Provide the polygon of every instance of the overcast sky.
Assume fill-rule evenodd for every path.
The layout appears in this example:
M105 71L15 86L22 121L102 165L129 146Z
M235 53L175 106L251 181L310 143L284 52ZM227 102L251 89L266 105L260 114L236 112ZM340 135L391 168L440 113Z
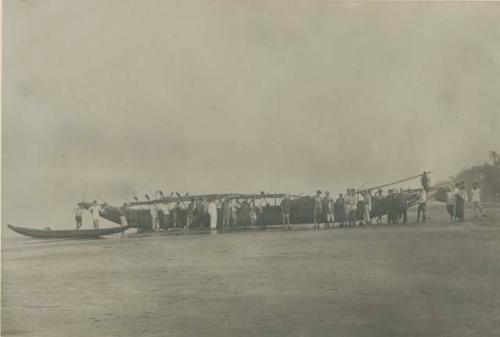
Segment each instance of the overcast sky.
M456 174L461 168L486 161L489 149L500 149L500 3L377 3L367 4L316 2L192 1L56 1L4 1L4 27L2 145L2 222L36 227L50 225L55 228L73 225L72 207L82 198L85 183L89 183L87 200L99 197L117 205L137 194L152 193L156 190L197 193L279 191L297 193L329 188L334 194L349 186L374 185L433 169L435 180Z

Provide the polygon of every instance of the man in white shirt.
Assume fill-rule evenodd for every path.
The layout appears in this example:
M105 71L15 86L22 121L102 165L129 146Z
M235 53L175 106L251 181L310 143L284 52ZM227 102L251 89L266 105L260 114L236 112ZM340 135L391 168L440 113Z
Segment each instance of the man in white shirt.
M94 228L95 230L99 229L99 219L101 208L99 204L98 205L96 200L95 199L89 209L91 216Z
M371 191L369 190L364 192L363 191L362 197L363 195L363 214L364 222L366 225L371 224L371 218L370 214L372 206L372 204Z
M159 219L158 216L158 208L156 204L156 202L153 202L150 207L150 211L152 222L152 230L155 231L159 231L160 229Z
M471 200L473 204L474 214L474 218L476 218L478 214L478 210L480 214L482 217L483 213L481 205L481 190L478 185L478 183L474 182L473 187L471 191Z
M347 218L348 222L348 226L353 226L355 225L356 217L357 203L357 199L355 193L355 189L349 189L351 188L347 189L347 194L345 199L346 209Z
M419 202L417 212L417 223L421 222L420 221L421 215L422 213L422 222L426 222L426 206L427 194L424 188L423 187L420 191Z
M210 227L211 233L215 233L215 232L217 228L217 205L215 201L216 200L211 199L208 204L208 212L210 216Z
M329 228L334 226L334 202L333 198L330 197L330 193L331 192L327 191L325 197L324 204L325 202L326 221L325 228Z

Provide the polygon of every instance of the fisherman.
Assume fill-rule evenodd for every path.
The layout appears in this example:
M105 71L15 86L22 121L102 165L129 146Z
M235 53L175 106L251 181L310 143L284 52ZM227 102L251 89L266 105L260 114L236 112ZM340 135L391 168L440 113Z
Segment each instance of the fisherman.
M129 226L128 225L128 222L126 217L128 214L128 205L125 201L122 206L118 208L118 209L120 216L120 224L125 227ZM124 231L122 231L120 235L121 235L121 238L124 238Z
M222 205L222 215L223 229L227 229L229 226L231 214L231 203L230 199L226 196L223 200Z
M398 222L397 219L397 199L393 189L389 189L387 197L385 199L386 204L387 208L387 220L388 224L395 224Z
M482 193L477 182L473 182L473 187L471 191L471 200L473 204L474 213L474 217L475 219L478 215L478 211L481 216L484 216L483 211L481 205L481 195Z
M198 215L204 227L205 226L209 226L210 224L210 217L208 213L208 202L206 198L202 198L202 199L200 202L200 207L198 210L199 214Z
M126 217L128 214L128 205L125 201L122 206L119 208L120 218L120 222L122 226L128 226L127 218Z
M99 229L99 219L101 208L99 204L98 204L96 200L95 199L89 209L89 211L90 211L94 229Z
M159 231L160 229L159 219L158 214L158 208L156 204L156 201L153 201L150 206L150 211L152 226L152 230L155 231Z
M454 190L453 188L454 202L454 219L456 220L458 219L456 215L457 206L456 203L457 200L455 196L459 193L460 187L459 183L456 183L455 186Z
M448 186L446 189L446 208L448 213L450 217L450 221L453 221L455 217L455 195L452 191L450 187Z
M418 202L417 215L417 223L419 223L421 218L421 213L422 215L422 222L426 223L426 208L427 194L425 188L421 188Z
M345 201L342 193L339 193L338 197L334 204L334 214L335 222L339 222L339 227L343 227L345 223Z
M231 214L230 212L231 218L231 222L233 227L236 227L238 224L238 212L241 206L238 199L234 199L232 203L231 204Z
M347 211L348 225L350 226L354 226L356 221L357 199L355 194L355 190L349 188L348 190L347 188L346 207Z
M379 214L377 218L377 224L383 223L382 222L382 217L383 215L381 211L379 211L383 208L381 207L383 202L383 192L381 188L379 188L375 194L373 199L372 202L372 208L376 209L378 214Z
M291 201L289 196L287 193L281 202L281 210L283 222L283 225L285 229L291 230L290 219L290 211Z
M406 192L401 188L399 193L398 196L398 203L399 211L398 220L404 224L407 224L408 220L408 197Z
M186 219L186 223L185 230L188 231L194 220L194 215L196 204L196 200L189 202L186 211L187 216Z
M457 220L460 221L464 221L465 215L464 208L468 198L467 197L467 193L465 189L465 183L462 181L459 186L459 190L455 196L455 215Z
M216 200L210 199L208 203L208 213L210 217L210 229L211 233L216 233L217 225L217 205L215 201Z
M173 223L173 227L176 229L179 221L180 201L176 201L178 202L173 203L171 207L171 211Z
M251 227L256 225L257 217L257 208L255 204L255 199L251 199L250 203L249 204L249 213Z
M427 175L427 172L424 171L421 177L421 184L423 189L427 192L428 189L430 185L430 179Z
M371 216L370 214L372 206L372 202L371 191L369 190L363 192L363 212L364 216L363 216L365 224L371 224Z
M326 218L325 229L330 228L330 223L332 228L333 227L335 222L334 217L334 200L330 197L330 193L328 190L325 194L324 206L326 214Z
M314 198L314 227L312 228L317 229L321 228L320 227L320 217L322 213L322 206L321 193L323 193L319 190L316 191L316 195Z
M82 225L82 218L83 210L84 210L81 204L78 204L78 206L75 211L75 216L76 228L78 231Z

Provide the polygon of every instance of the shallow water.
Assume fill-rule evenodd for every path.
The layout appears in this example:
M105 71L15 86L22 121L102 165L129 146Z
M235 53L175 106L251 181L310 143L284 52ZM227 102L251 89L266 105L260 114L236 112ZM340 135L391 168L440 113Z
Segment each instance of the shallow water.
M46 241L20 237L2 239L2 336L349 336L496 336L500 328L500 294L497 289L500 278L500 244L499 207L488 207L489 218L458 224L449 222L441 207L431 207L427 224L387 225L316 231L308 230L251 232L211 235L158 235L119 237L85 241L63 240Z

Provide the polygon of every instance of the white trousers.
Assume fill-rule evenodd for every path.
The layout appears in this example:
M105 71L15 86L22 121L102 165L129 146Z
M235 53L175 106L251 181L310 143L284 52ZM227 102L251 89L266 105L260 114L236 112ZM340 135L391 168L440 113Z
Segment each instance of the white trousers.
M215 212L211 214L210 215L210 228L212 229L216 229L217 227L217 213Z
M157 217L152 217L152 229L155 230L159 230L160 228L159 218L156 216Z

